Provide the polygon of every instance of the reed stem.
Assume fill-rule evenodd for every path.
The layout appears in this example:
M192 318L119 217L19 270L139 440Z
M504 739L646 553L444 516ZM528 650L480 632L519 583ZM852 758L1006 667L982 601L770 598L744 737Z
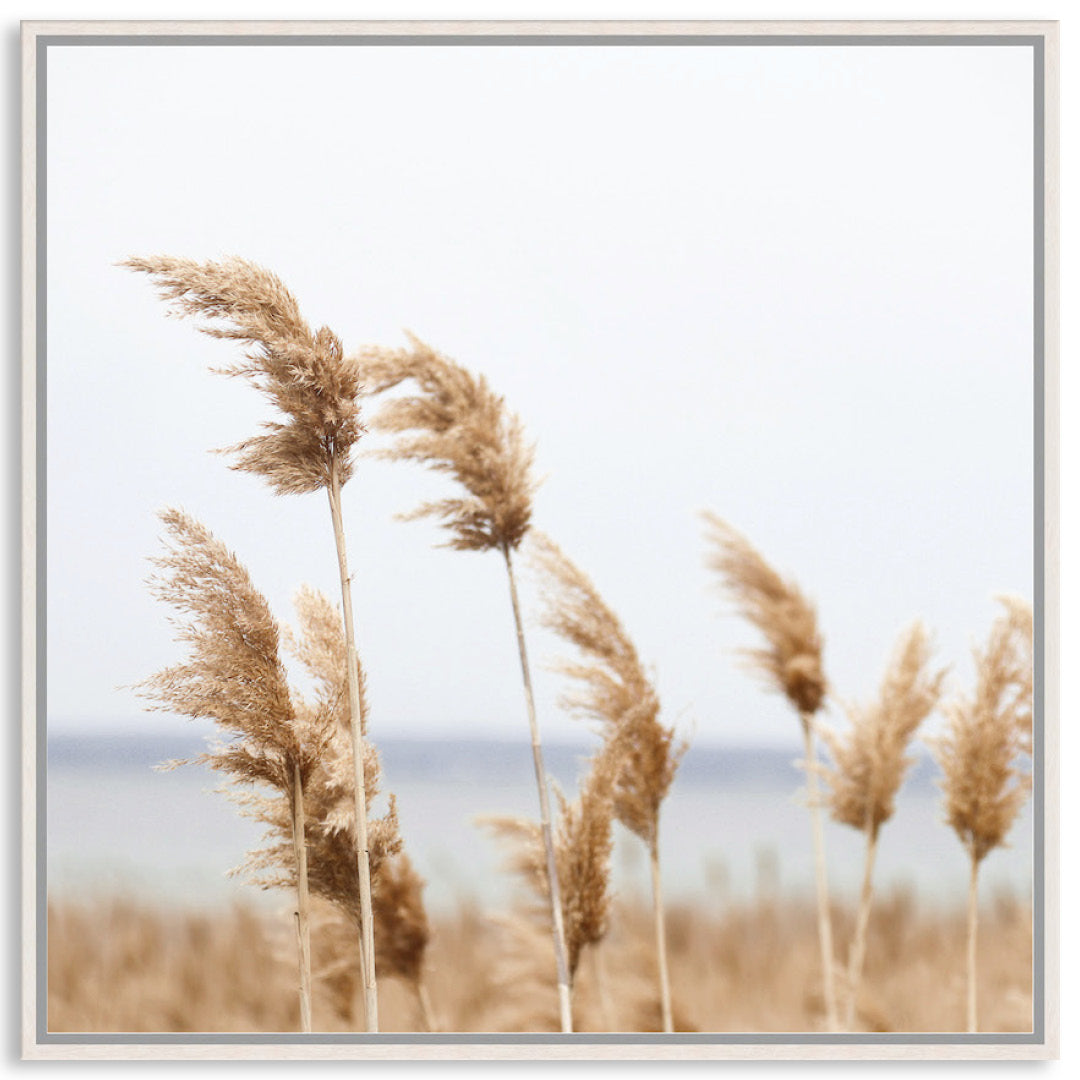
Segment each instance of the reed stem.
M540 803L541 831L545 852L552 916L552 923L561 1026L563 1032L571 1032L573 1028L569 973L560 892L552 831L547 777L543 757L516 583L509 546L503 543L502 550L507 570L532 744L533 759Z
M436 1026L429 996L426 985L421 981L416 981L415 988L424 1032L434 1032L438 1030Z
M674 1031L667 956L666 937L662 896L658 837L654 837L650 845L650 862L652 881L654 920L657 954L659 984L663 1031L670 1034Z
M872 876L876 855L878 832L872 825L868 825L865 831L867 843L864 864L864 869L856 927L849 954L848 971L848 995L846 1015L846 1030L853 1030L856 1011L858 991L864 962L868 925L872 899Z
M348 568L341 508L341 495L336 454L331 456L330 484L327 488L337 553L342 595L344 627L347 651L348 682L353 759L357 858L361 911L361 949L366 1025L367 1032L378 1032L378 1003L375 970L374 937L367 817L358 669L352 606L351 581Z
M312 1032L311 988L310 916L307 861L306 826L302 784L299 763L293 762L293 799L292 830L294 851L297 868L297 925L299 956L299 985L301 1028L304 1033Z
M834 1032L839 1029L833 966L833 949L823 823L820 800L812 722L812 717L804 713L801 717L804 739L804 748L815 862L819 941L822 960L824 998L828 1030Z
M979 860L972 853L969 885L968 908L967 961L967 1028L969 1033L976 1033L978 1029L976 977L977 930L978 920L977 884L979 865Z

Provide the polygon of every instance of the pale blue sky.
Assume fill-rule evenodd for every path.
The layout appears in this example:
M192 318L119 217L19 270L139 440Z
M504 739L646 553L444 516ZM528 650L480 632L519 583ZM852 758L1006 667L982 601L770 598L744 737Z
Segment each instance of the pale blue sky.
M490 378L535 438L543 484L535 519L592 576L655 669L668 716L703 740L787 742L796 736L790 713L739 670L730 651L757 638L725 609L704 566L700 509L725 515L819 603L829 675L841 697L869 695L897 632L917 615L936 631L940 658L966 679L968 646L986 633L999 591L1032 595L1031 51L1015 48L457 48L51 48L49 72L49 713L58 727L100 728L124 719L161 727L120 689L179 657L162 610L143 587L161 505L183 505L239 552L283 619L295 586L308 581L334 594L337 574L324 499L279 497L205 452L249 435L267 412L253 391L207 373L235 352L165 314L146 282L112 265L129 254L246 255L282 275L314 324L329 323L350 347L400 341L403 326ZM432 549L441 538L433 525L392 521L443 484L406 466L363 462L346 494L361 650L370 675L373 734L521 734L524 720L504 576L498 559ZM538 671L543 731L563 738L578 729L554 707L558 683ZM558 645L534 633L537 668Z

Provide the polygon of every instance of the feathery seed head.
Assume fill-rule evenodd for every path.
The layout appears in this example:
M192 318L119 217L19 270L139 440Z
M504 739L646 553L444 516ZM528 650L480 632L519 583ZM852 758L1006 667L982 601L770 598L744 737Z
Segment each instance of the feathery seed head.
M396 436L394 443L379 454L390 460L413 460L453 477L466 491L462 496L425 504L403 517L411 518L430 516L440 519L453 538L446 545L459 550L516 549L529 528L536 483L531 474L534 449L526 442L520 420L506 409L504 399L493 393L483 376L477 376L410 335L412 346L409 350L371 349L356 361L367 392L376 395L411 380L418 392L385 403L371 421L371 428Z
M996 847L1003 844L1031 788L1031 775L1020 767L1030 742L1023 718L1031 713L1030 635L1009 604L1006 612L994 620L985 649L975 649L976 681L973 695L958 695L945 708L948 724L945 735L931 744L943 775L942 783L947 819L976 863Z
M1033 689L1034 631L1032 605L1024 598L1013 595L1003 595L996 598L1005 608L1006 619L1013 632L1015 645L1015 705L1016 721L1020 730L1022 751L1030 757L1033 753Z
M206 320L198 329L210 336L237 341L247 347L245 360L220 369L221 373L246 378L286 417L286 422L266 422L267 434L252 437L224 450L237 456L233 468L262 475L277 494L314 491L329 486L334 468L339 482L344 484L353 471L349 451L362 433L358 402L360 384L356 365L344 357L340 340L325 326L314 333L303 319L295 299L277 276L247 260L235 257L214 263L181 258L157 256L125 260L121 265L149 275L156 282L160 296L178 314Z
M675 742L674 730L659 722L660 700L641 663L636 650L617 617L600 596L590 579L546 536L533 529L529 549L530 559L542 576L545 605L542 623L576 648L584 656L581 662L562 661L555 668L575 681L579 689L563 698L563 703L582 716L599 722L607 740L619 751L615 756L614 811L619 821L650 845L657 840L660 806L671 785L686 745Z
M395 975L416 985L420 982L424 956L430 937L430 930L422 898L424 883L405 852L401 852L383 861L373 892L373 910L376 957L376 970L382 975Z
M715 514L704 512L711 548L706 564L720 575L722 586L741 614L759 629L768 643L768 648L745 650L750 662L766 679L767 684L785 695L806 723L821 707L828 688L822 665L823 644L814 608L794 583L783 579L745 538Z
M347 654L342 620L334 605L321 593L306 586L297 592L298 631L285 631L285 643L314 679L315 699L311 703L294 691L292 697L301 724L309 717L317 717L324 735L318 756L304 783L309 888L312 894L330 901L359 928L362 922L355 840L356 820L352 740L348 721L347 680ZM263 889L295 885L295 866L291 851L291 808L281 800L265 799L249 804L249 813L270 827L268 837L277 843L250 853L240 870ZM375 889L384 863L402 850L395 804L391 794L387 814L375 820L370 812L380 790L381 764L377 749L366 738L362 740L371 880ZM363 729L367 714L366 700L361 693L361 721ZM357 660L361 688L364 684L364 671Z
M614 787L621 759L615 742L607 741L591 761L589 773L582 782L578 797L572 801L557 792L559 811L554 835L555 855L569 971L573 979L585 946L598 943L607 933L611 910L610 861L613 844ZM551 917L545 853L539 824L520 818L492 818L483 820L501 840L512 846L508 867L520 877L532 895L533 904L529 914L541 925Z
M852 726L844 736L825 730L823 734L836 765L826 772L828 808L836 821L876 835L881 825L893 815L897 791L914 759L906 754L915 731L937 705L946 671L930 671L931 645L929 635L918 621L900 635L876 699L872 704L847 709Z
M158 672L137 686L140 693L153 703L151 708L214 721L228 741L199 759L244 781L266 782L283 791L292 790L294 762L305 775L324 744L326 726L311 716L305 726L299 723L279 652L280 631L264 597L254 586L245 567L205 526L179 510L169 509L159 514L167 530L168 553L151 560L159 571L149 580L153 593L180 613L178 638L188 646L188 660Z
M347 646L341 612L323 593L308 586L302 586L293 598L299 626L299 635L286 626L283 636L287 650L299 660L315 683L319 707L333 717L341 731L347 735L350 731L347 670ZM369 709L366 696L366 675L358 657L357 668L360 712L359 719L362 734L366 734Z

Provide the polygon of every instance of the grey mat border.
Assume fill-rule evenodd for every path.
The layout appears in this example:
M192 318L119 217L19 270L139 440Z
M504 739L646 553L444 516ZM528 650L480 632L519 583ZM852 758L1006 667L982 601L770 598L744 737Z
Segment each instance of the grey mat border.
M388 34L264 34L240 35L214 34L166 35L109 34L93 35L41 35L37 40L40 49L50 46L109 46L142 45L172 47L201 46L418 46L554 46L577 45L610 46L778 46L782 47L861 46L1033 46L1041 49L1044 38L1036 34L994 35L957 34L953 35L886 34L858 35L849 34L791 35L674 34L620 33L594 35L555 31L545 34L448 34L444 33Z
M415 34L290 34L39 34L36 39L36 188L36 467L37 755L36 759L37 873L37 1040L44 1045L240 1045L385 1046L408 1045L647 1045L651 1046L758 1045L904 1046L909 1045L993 1046L1043 1044L1045 1037L1045 798L1035 800L1033 820L1033 1031L1025 1033L972 1034L898 1033L697 1033L660 1036L643 1033L599 1034L532 1034L414 1033L334 1035L195 1033L51 1033L47 1031L47 792L46 719L47 411L47 51L49 47L102 46L414 46L684 46L829 47L848 46L1031 47L1033 51L1033 146L1034 500L1034 611L1036 628L1043 628L1045 615L1045 153L1045 37L1040 34L719 34L645 33L577 34L556 28L545 34L467 34L425 33L419 27ZM1034 771L1040 792L1045 790L1045 636L1037 630L1034 643L1035 683L1033 700L1035 739Z

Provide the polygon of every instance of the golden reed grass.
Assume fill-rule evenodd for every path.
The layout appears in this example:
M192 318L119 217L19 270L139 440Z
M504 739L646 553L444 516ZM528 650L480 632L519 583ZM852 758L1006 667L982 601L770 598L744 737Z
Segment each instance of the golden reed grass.
M316 854L324 880L317 880L317 892L332 902L357 932L363 922L355 860L349 856L355 845L355 817L350 800L348 682L346 672L349 656L340 614L322 593L305 586L295 596L299 632L285 632L286 647L302 662L316 689L315 710L333 716L338 740L326 749L322 783L313 789L318 826ZM389 796L389 811L380 819L372 816L372 805L380 790L381 760L370 740L364 737L367 808L371 823L368 843L373 886L373 924L376 970L406 981L415 991L424 1024L430 1028L430 1007L424 982L424 954L430 936L422 895L424 883L402 846L393 794ZM368 711L365 674L357 659L361 730L366 736Z
M969 1032L979 1031L976 969L978 925L978 879L980 864L992 850L1003 845L1031 789L1031 776L1025 767L1032 745L1032 716L1033 658L1031 609L1022 601L1004 600L1005 611L993 622L985 647L974 650L975 680L974 693L957 695L945 705L947 728L944 736L930 743L943 774L942 783L947 820L963 844L970 860L967 944L967 1023Z
M48 1028L52 1032L287 1032L298 1027L294 942L288 928L275 913L235 906L199 912L141 906L128 900L68 901L53 897L48 905ZM808 991L819 965L814 902L780 898L725 903L671 904L667 915L672 979L680 988L675 1030L707 1032L792 1032L813 1030L821 1017L820 993ZM445 1032L548 1032L560 1029L550 975L550 946L534 932L532 950L512 951L518 935L467 905L432 918L426 978L438 1007L438 1027ZM859 1026L877 1033L964 1031L964 914L915 902L909 893L884 893L876 902L875 930L866 955L866 987L859 1004ZM598 952L605 954L605 995L599 993L591 964L582 962L574 989L574 1024L579 1032L661 1032L656 999L651 905L623 901L614 905L609 933ZM985 934L978 975L986 1032L1030 1032L1032 1020L1032 927L1030 906L1000 895L984 909ZM364 1015L356 938L343 924L334 935L324 930L325 903L314 899L313 1002L315 1031L353 1032ZM415 994L404 980L380 977L380 1012L386 1032L415 1032L420 1024ZM855 914L840 905L835 914L838 929L846 931Z
M739 611L765 637L766 647L744 650L753 669L763 676L766 687L784 695L799 715L802 729L815 861L826 1023L830 1030L836 1030L839 1022L835 988L832 934L815 742L815 717L824 704L827 688L822 659L823 643L814 608L795 583L781 577L747 539L714 513L704 512L709 550L706 564L719 575L722 586Z
M302 317L297 301L276 275L242 258L203 262L167 256L128 259L122 265L153 278L161 298L181 315L204 320L199 329L210 336L238 342L246 349L244 360L219 369L221 373L250 381L285 419L265 423L266 432L225 449L235 455L234 468L260 475L277 494L327 491L339 568L346 637L350 654L355 655L351 586L341 508L341 487L352 475L351 449L362 433L358 401L360 385L356 364L344 356L341 341L325 326L314 332ZM349 672L357 861L364 917L362 954L364 959L368 1031L378 1031L376 981L364 780L357 687L352 663Z
M520 420L508 410L503 399L493 392L486 381L410 335L410 349L369 349L360 360L366 392L378 395L410 382L415 392L386 402L370 421L371 428L392 436L391 444L379 453L389 460L413 461L454 478L462 494L418 507L405 518L432 516L439 519L450 535L447 546L462 551L500 551L508 576L540 806L540 825L545 857L562 1030L572 1031L570 979L549 794L512 555L529 531L536 483L532 475L533 449L526 441Z
M934 709L940 697L945 670L930 671L931 641L925 628L918 621L902 633L894 649L875 700L867 705L847 705L850 726L842 735L825 729L821 733L831 752L833 766L824 770L826 785L825 801L833 819L863 833L866 845L863 876L855 929L849 949L845 1027L853 1030L872 899L872 878L880 829L894 814L896 794L915 759L907 752L916 731Z
M173 535L174 551L155 562L170 573L155 584L159 596L196 618L181 631L192 650L191 660L155 675L142 686L159 707L193 716L211 716L231 738L198 759L228 774L233 785L229 793L242 812L268 827L261 846L252 851L235 871L262 889L296 889L301 963L301 1020L304 1031L311 1031L311 922L309 894L326 902L359 941L363 915L357 870L346 646L339 613L324 595L306 587L297 593L298 632L279 630L264 599L254 591L241 565L205 529L175 511L164 515ZM386 815L375 817L371 805L379 794L381 763L373 744L364 739L376 960L387 974L403 979L414 989L425 1022L431 1013L423 981L423 961L429 933L422 897L423 882L403 852L393 795ZM315 688L312 701L287 684L277 645L282 639L301 663ZM361 728L366 728L366 697L361 693ZM360 687L366 683L362 669L356 671ZM324 914L320 933L327 933Z
M575 800L570 800L557 790L558 812L554 836L557 871L572 994L582 955L587 946L597 946L608 932L611 906L610 863L613 844L613 791L619 762L617 747L607 741L591 759ZM549 918L550 900L544 847L539 825L529 819L500 817L479 819L511 848L507 867L522 879L537 904L525 914L536 921Z
M139 689L159 709L197 719L210 717L227 740L198 759L227 774L234 783L265 785L274 793L280 816L279 829L284 838L281 856L297 894L301 1014L302 1030L311 1031L309 899L305 805L306 791L329 743L330 718L320 712L296 709L279 652L280 632L267 604L236 557L199 522L175 509L161 513L167 532L168 553L153 560L159 571L151 581L154 593L180 613L179 638L189 647L187 661L164 669L141 683Z
M535 530L530 535L530 557L541 575L541 591L545 601L542 623L576 649L582 659L560 661L555 668L573 681L577 689L563 696L563 704L580 716L600 725L613 774L611 811L622 824L641 839L649 852L653 896L659 993L663 1031L673 1031L673 1020L660 869L659 826L661 806L669 791L687 744L676 742L674 729L659 722L660 700L624 627L590 580L551 539Z

